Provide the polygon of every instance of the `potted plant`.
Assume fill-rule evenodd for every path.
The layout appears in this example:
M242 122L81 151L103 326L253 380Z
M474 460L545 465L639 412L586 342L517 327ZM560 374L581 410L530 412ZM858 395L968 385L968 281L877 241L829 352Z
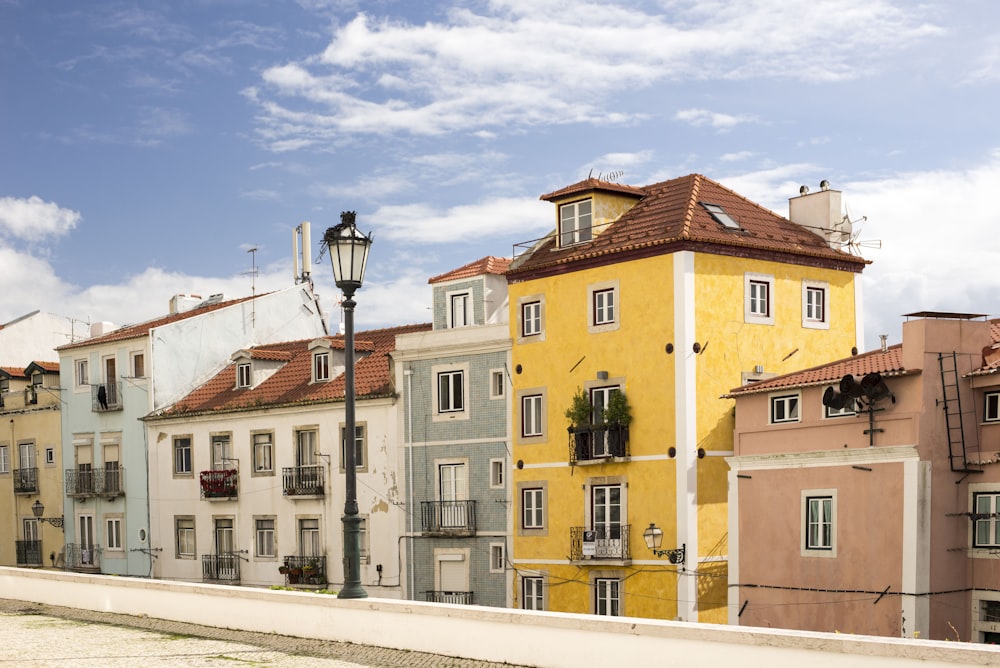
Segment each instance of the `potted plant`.
M289 568L287 564L288 563L282 564L284 565L279 566L279 573L283 575L287 575L289 572Z
M578 387L571 400L571 405L565 410L565 416L570 420L569 432L574 435L575 460L590 459L590 441L592 424L593 408L588 395L582 388Z
M303 571L301 567L295 566L288 568L288 579L290 584L296 584L298 583Z
M609 447L612 457L625 457L625 448L628 438L628 427L632 419L631 408L624 392L619 390L611 393L608 403L603 412L603 420L608 426Z

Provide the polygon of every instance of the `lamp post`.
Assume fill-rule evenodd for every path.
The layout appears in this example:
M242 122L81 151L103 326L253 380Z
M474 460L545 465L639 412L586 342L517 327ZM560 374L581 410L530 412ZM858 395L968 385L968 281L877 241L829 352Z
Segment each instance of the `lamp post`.
M352 296L362 284L372 237L361 233L355 225L356 212L341 212L341 224L327 229L324 236L324 243L329 250L336 286L342 290L345 327L345 429L343 442L346 482L346 497L343 518L344 544L343 548L344 586L338 594L338 598L366 598L367 594L361 585L360 574L360 521L356 493L356 438L354 368L354 345L353 316L355 304Z
M683 566L686 555L686 543L675 549L660 549L663 537L663 531L652 522L642 535L647 546L654 554L658 559L667 556L671 564L679 564Z
M64 518L63 516L52 518L43 517L44 511L44 505L37 499L31 507L32 512L34 516L38 521L50 524L55 527L64 529Z

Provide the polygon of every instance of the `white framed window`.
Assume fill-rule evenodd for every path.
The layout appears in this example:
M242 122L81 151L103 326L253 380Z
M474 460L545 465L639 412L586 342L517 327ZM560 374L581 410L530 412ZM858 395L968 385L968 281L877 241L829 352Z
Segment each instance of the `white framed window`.
M490 543L490 573L505 573L505 545L502 543Z
M10 453L8 445L0 445L0 474L5 474L10 473Z
M505 374L503 369L492 369L490 372L490 399L500 399L504 397L506 393L506 383Z
M986 392L984 395L984 421L991 422L996 421L1000 421L1000 392Z
M303 518L299 520L299 556L304 557L317 557L323 555L323 548L320 539L319 519L315 518Z
M273 475L274 471L273 458L273 433L269 432L258 432L252 434L253 468L254 474L268 474Z
M620 578L609 578L599 577L594 579L594 613L598 615L611 616L618 616L622 615L621 604L621 588L622 584Z
M802 528L801 549L801 557L837 557L837 491L833 489L816 489L801 491L801 524Z
M353 439L355 451L355 470L363 470L367 468L366 445L366 422L356 422L355 427L355 438ZM347 442L346 425L342 424L340 426L341 445L340 452L340 471L346 471L346 451L345 447Z
M521 317L522 328L521 335L525 337L538 335L542 332L541 305L541 301L533 301L521 305L522 312Z
M521 516L522 521L521 525L523 529L542 529L545 525L545 494L543 488L523 488L521 492L522 511Z
M75 377L75 382L77 387L84 387L89 385L89 363L87 359L79 359L74 361Z
M313 354L313 378L314 382L324 382L330 380L330 354L327 352L318 352Z
M132 352L130 355L131 374L133 378L145 378L145 367L144 352Z
M122 517L105 517L105 535L106 549L110 551L123 551L122 534Z
M800 396L797 394L787 394L775 395L770 397L770 424L776 424L783 423L798 422L800 418L799 403L800 405Z
M236 461L232 458L231 439L231 433L211 434L210 441L212 470L218 471L235 469Z
M521 578L522 609L529 610L544 610L544 578L539 576L526 576Z
M192 458L191 435L175 436L173 439L173 450L174 472L175 476L180 475L184 476L193 474Z
M802 324L803 328L822 329L829 329L828 302L828 284L824 282L810 281L802 281Z
M592 227L593 223L592 212L592 203L590 199L560 205L559 210L559 244L561 248L588 241L592 238Z
M465 407L464 382L465 375L463 370L442 371L437 374L437 413L463 412Z
M275 541L275 518L271 517L264 518L255 518L255 556L262 558L272 558L276 557Z
M973 494L973 548L1000 548L1000 490L994 491L978 492Z
M769 275L750 273L745 273L744 278L744 291L745 299L744 318L746 323L774 325L774 305L773 301L774 289L774 277Z
M522 437L537 437L543 435L543 398L541 394L524 395L521 399L521 433Z
M45 464L51 465L55 463L55 448L50 446L45 448Z
M506 478L505 473L505 459L491 459L489 465L489 473L490 487L495 489L504 487Z
M620 326L620 289L619 280L615 280L597 282L587 286L588 294L588 311L587 315L588 332L592 334L618 330Z
M251 364L247 362L237 364L237 388L250 388L252 383L251 368Z
M616 320L615 291L612 289L596 290L592 293L593 303L593 325L602 325L611 323Z
M468 326L473 324L472 320L473 316L471 309L471 296L468 291L448 293L448 322L450 328L455 328Z
M194 517L188 516L177 516L175 519L175 556L179 559L194 559L196 555L195 530L195 521Z

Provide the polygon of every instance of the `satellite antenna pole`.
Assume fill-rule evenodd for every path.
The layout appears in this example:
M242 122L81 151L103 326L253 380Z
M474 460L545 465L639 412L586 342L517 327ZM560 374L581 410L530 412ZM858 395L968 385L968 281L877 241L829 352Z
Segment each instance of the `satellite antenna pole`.
M258 273L256 266L255 259L258 248L255 246L246 251L252 255L252 266L251 271L242 273L245 275L251 275L251 327L255 327L255 306L256 302L255 297L255 280Z

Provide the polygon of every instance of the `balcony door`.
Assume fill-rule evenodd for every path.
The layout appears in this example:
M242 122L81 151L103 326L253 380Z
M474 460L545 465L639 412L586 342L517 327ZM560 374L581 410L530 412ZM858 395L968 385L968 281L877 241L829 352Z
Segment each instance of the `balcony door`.
M238 580L236 568L236 558L233 556L235 552L234 523L231 518L216 518L214 524L215 534L214 538L216 554L218 558L218 567L217 578L221 580Z
M230 437L227 435L216 435L211 438L212 469L217 471L226 470L232 468L231 463Z
M467 596L469 589L469 582L468 565L462 554L448 554L446 555L439 555L437 579L440 594L437 601L447 603L468 603Z
M35 450L35 446L33 442L19 443L19 469L18 474L19 478L16 482L16 489L23 490L37 490L37 480Z
M467 507L466 500L467 496L466 473L464 464L440 464L439 469L439 493L442 504L441 526L447 528L456 528L468 526Z
M607 558L620 556L622 552L622 485L604 485L592 487L592 520L596 538L595 551L595 556Z
M299 522L299 535L300 557L317 557L322 556L322 548L320 542L319 519L301 519Z
M80 445L76 447L77 475L77 480L75 491L78 494L90 494L94 492L92 465L93 461L93 450L92 445L88 443L87 445Z
M296 456L296 466L314 466L317 462L316 431L312 430L303 430L297 432Z
M23 520L23 532L24 540L31 542L40 540L39 523L37 519L31 518L27 518Z
M609 387L591 388L590 393L591 403L593 407L591 422L595 425L604 425L604 411L607 407L612 394L619 391L619 386L607 386ZM603 430L596 430L593 434L592 452L595 458L611 456L607 432Z
M94 521L93 515L89 514L83 514L78 517L79 528L80 562L82 566L93 566L95 562Z

